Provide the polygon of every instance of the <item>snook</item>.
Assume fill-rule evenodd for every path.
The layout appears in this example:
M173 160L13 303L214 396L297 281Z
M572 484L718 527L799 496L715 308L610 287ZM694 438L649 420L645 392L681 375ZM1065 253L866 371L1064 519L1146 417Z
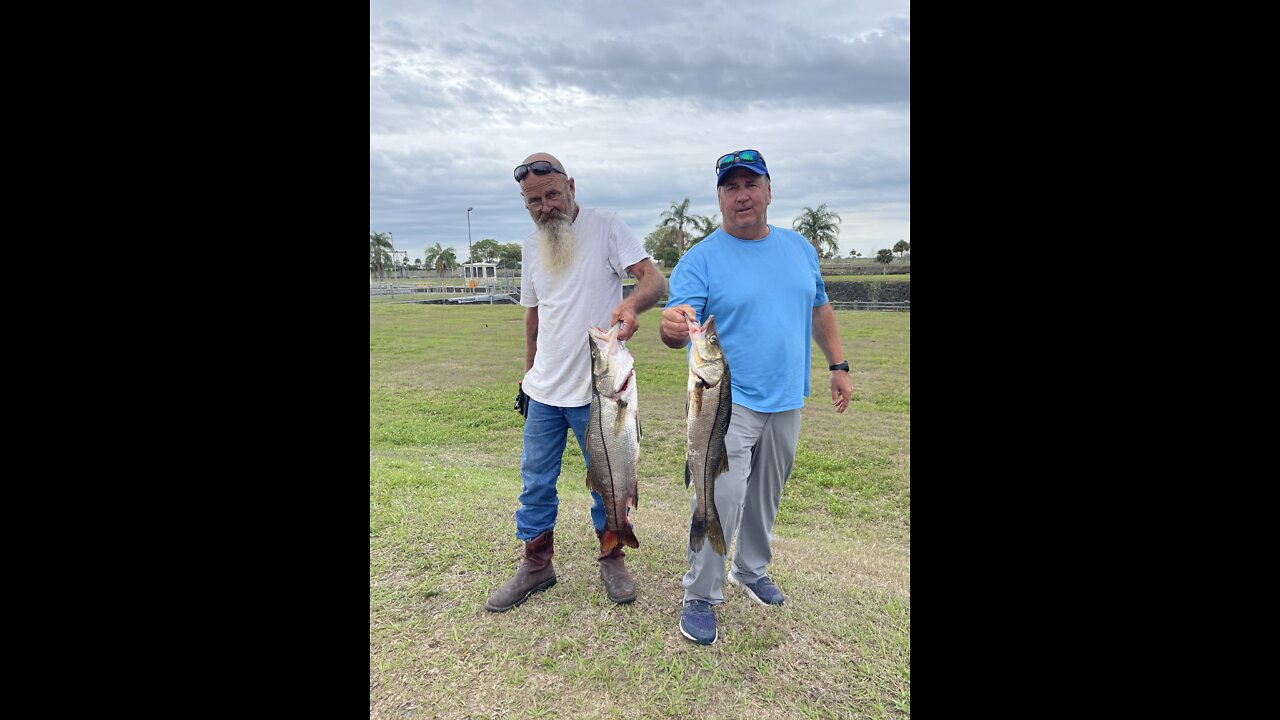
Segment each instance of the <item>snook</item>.
M638 507L638 484L637 465L641 432L638 417L637 392L633 358L622 342L617 339L619 325L615 325L607 332L595 327L588 327L588 342L592 363L592 396L586 440L590 463L587 475L587 486L603 498L607 525L601 538L601 553L607 553L620 542L632 548L638 548L639 544L628 518L629 507Z
M715 479L728 469L728 454L725 443L725 436L731 419L732 397L729 366L719 342L713 315L700 327L693 318L687 318L690 341L686 412L687 430L687 453L685 471L685 486L694 485L696 504L690 526L689 545L691 551L698 552L707 538L720 555L726 555L725 540L715 502Z

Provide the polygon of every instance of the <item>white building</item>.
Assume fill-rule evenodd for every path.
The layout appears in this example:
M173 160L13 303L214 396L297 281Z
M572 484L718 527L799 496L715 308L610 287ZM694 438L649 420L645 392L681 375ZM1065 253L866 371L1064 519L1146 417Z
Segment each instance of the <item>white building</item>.
M479 262L462 264L463 276L467 286L473 288L486 285L497 284L497 262Z

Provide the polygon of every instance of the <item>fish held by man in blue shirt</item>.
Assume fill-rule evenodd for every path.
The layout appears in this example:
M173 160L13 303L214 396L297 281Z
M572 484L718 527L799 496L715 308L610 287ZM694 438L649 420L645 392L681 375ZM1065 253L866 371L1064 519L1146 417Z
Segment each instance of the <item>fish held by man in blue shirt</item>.
M723 556L726 552L725 539L715 501L715 479L728 470L728 455L725 438L732 414L732 394L729 367L716 330L714 315L710 315L700 327L695 318L687 317L690 343L686 411L687 437L687 453L685 469L685 487L694 486L696 504L690 526L689 545L691 551L698 552L708 538L716 552Z

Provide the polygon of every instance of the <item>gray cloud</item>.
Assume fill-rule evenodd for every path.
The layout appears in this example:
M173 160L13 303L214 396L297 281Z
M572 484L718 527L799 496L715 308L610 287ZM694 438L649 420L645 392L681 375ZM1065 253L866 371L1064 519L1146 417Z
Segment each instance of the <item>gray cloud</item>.
M437 241L466 253L466 207L472 207L472 238L519 242L532 229L510 170L532 151L549 151L562 158L574 175L584 205L617 209L641 238L653 229L669 204L690 196L696 214L717 215L711 162L722 152L753 146L766 154L776 183L770 222L787 228L800 209L825 203L842 215L841 252L856 245L864 254L909 237L910 32L908 3L900 0L855 3L796 0L786 6L675 2L626 3L562 2L552 12L506 1L468 5L372 1L370 47L370 230L394 231L396 246L415 256Z

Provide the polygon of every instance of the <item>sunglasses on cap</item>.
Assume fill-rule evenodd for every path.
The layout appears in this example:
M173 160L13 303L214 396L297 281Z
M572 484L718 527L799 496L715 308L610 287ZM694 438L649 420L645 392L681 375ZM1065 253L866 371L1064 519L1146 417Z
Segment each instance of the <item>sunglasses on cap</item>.
M514 177L517 182L522 182L527 176L530 170L536 175L545 175L552 172L556 172L568 176L563 171L553 166L550 162L544 160L540 160L527 164L523 164L516 167L514 171Z
M746 164L753 164L758 162L762 167L765 167L765 162L763 157L758 151L750 149L724 155L716 162L716 170L717 174L739 163Z

